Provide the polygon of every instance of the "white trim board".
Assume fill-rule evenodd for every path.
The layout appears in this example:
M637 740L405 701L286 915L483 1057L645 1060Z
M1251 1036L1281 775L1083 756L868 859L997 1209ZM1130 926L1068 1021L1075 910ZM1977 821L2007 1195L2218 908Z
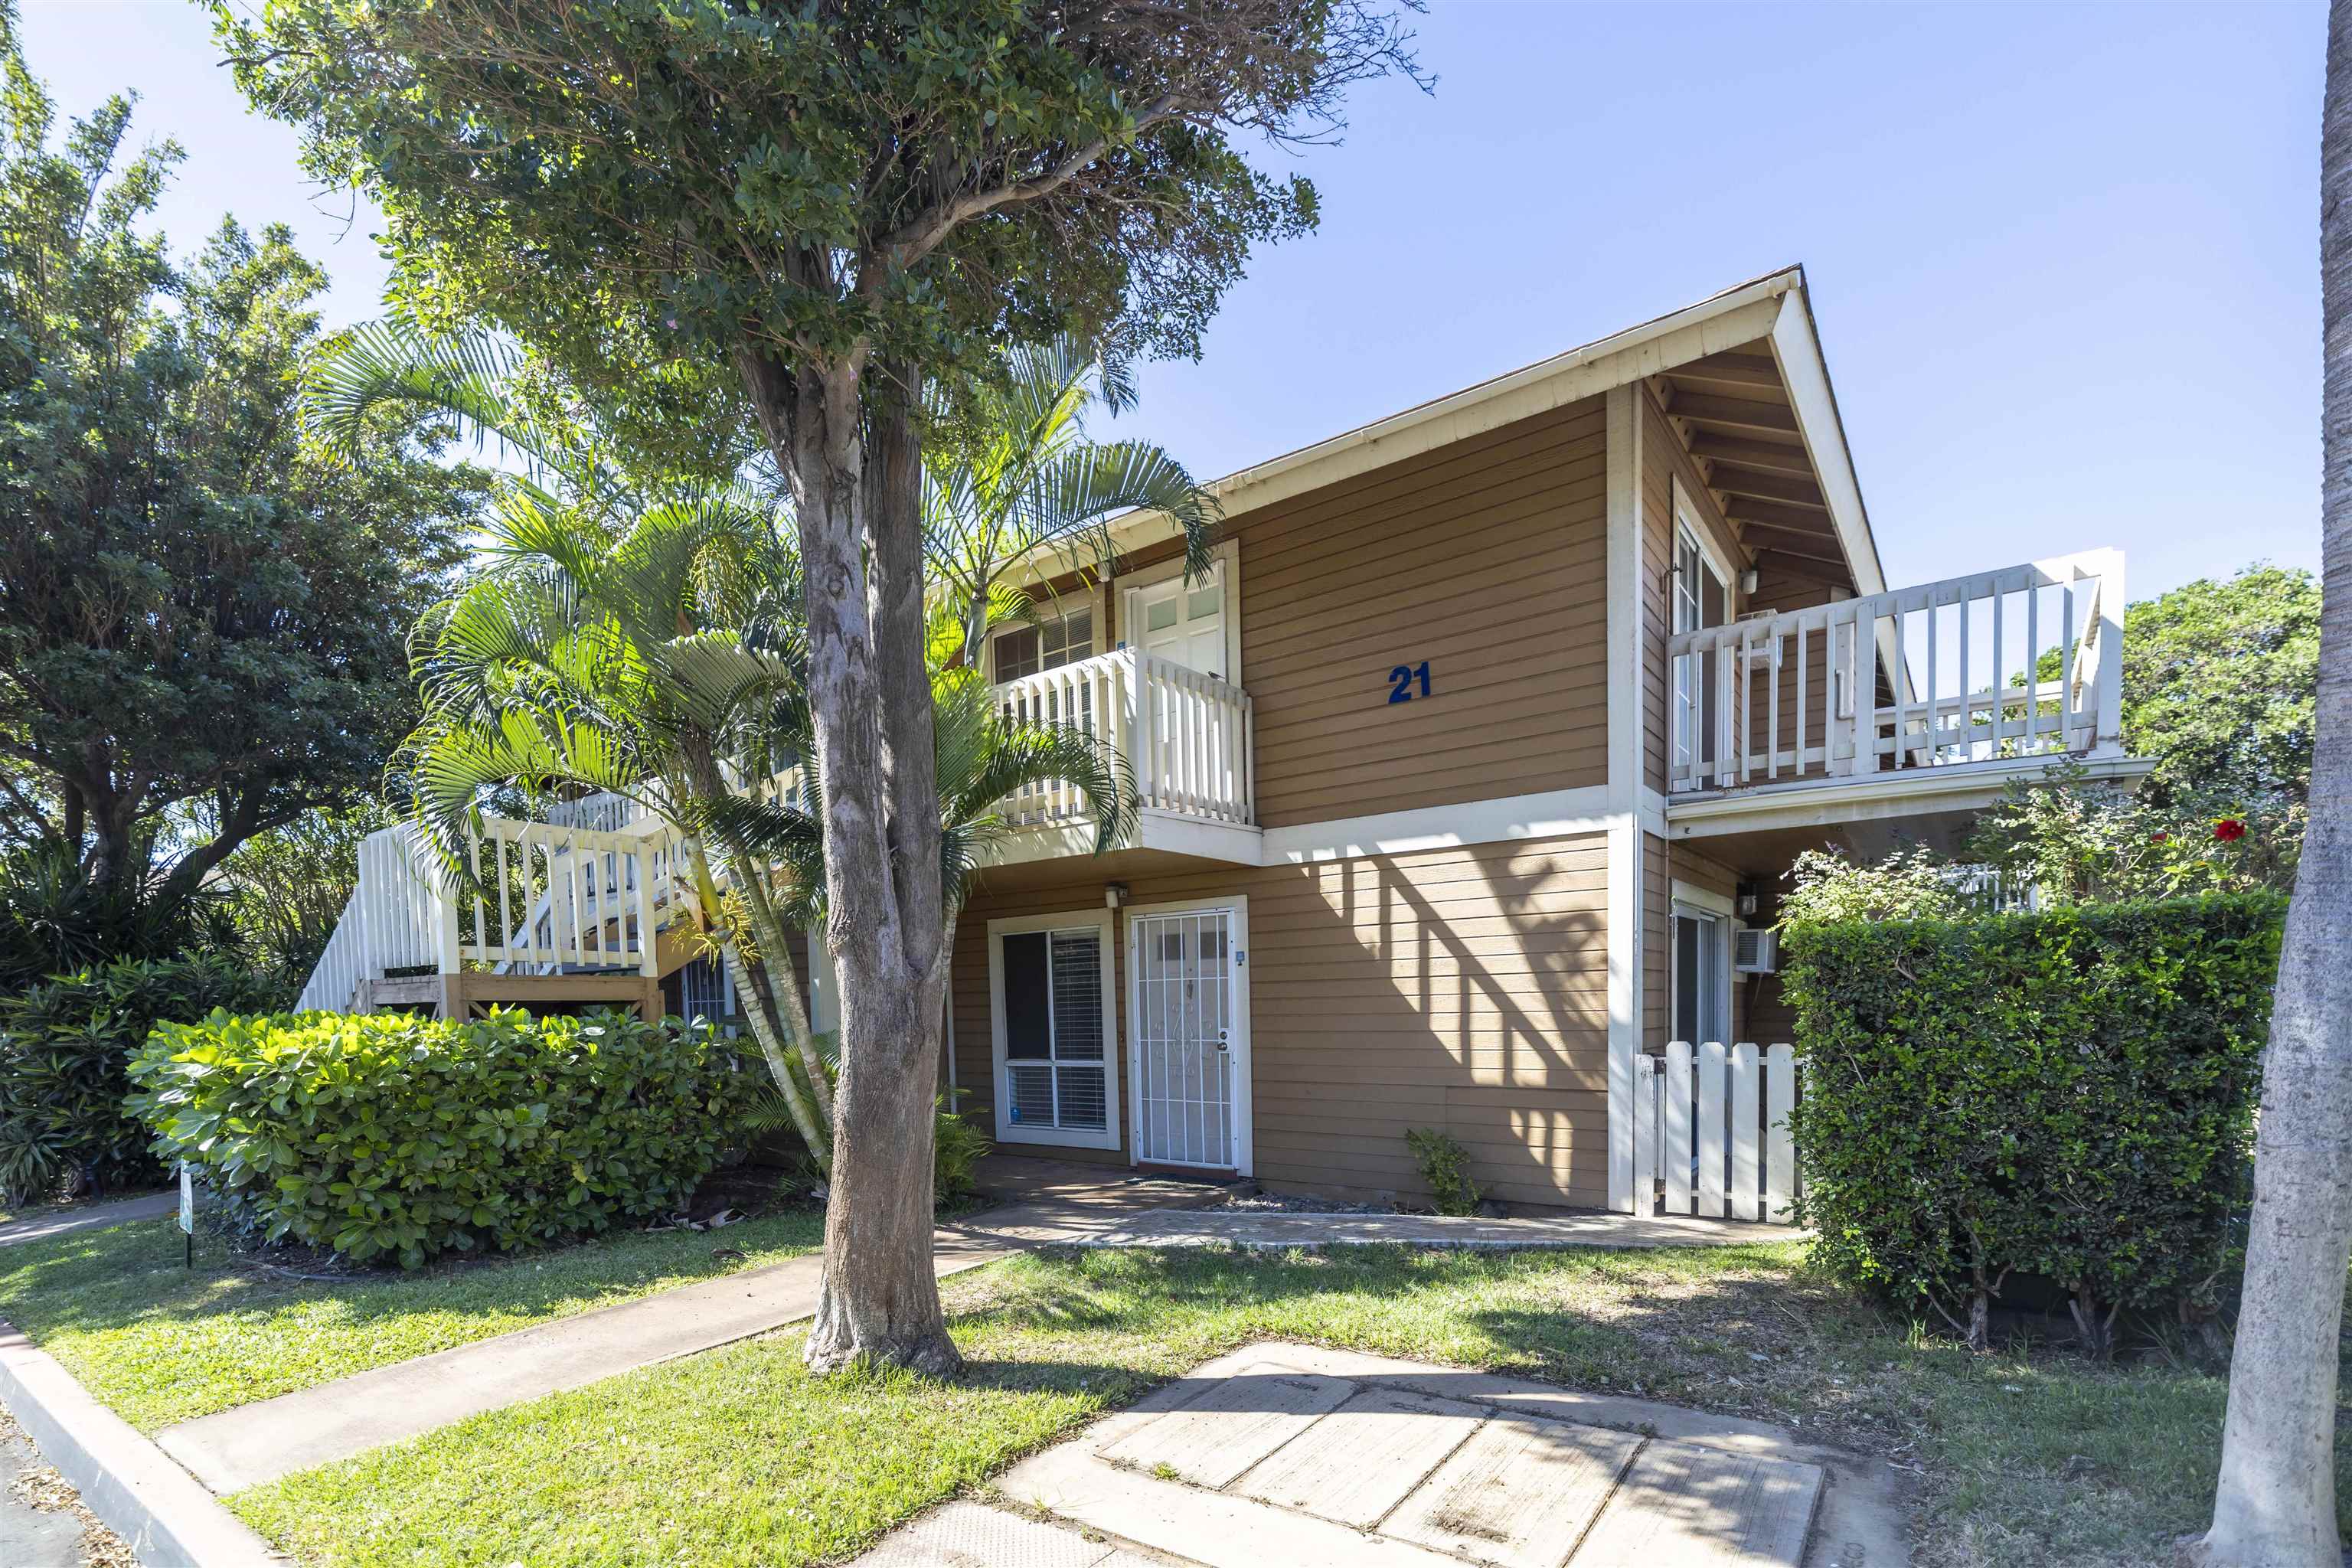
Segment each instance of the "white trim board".
M1736 902L1733 899L1710 889L1678 879L1671 879L1670 883L1670 902L1730 919L1737 919Z
M1676 841L1782 828L1821 827L1937 812L1983 809L1997 801L2011 780L2037 776L2071 761L2082 763L2087 778L2136 784L2157 765L2154 758L2083 759L2054 753L2050 756L1993 760L1888 772L1834 780L1803 780L1747 786L1735 791L1667 802L1665 816L1670 837Z
M1231 515L1259 508L1521 419L1625 386L1696 359L1753 342L1772 334L1783 297L1804 289L1801 269L1791 266L1664 316L1226 476L1209 486ZM1138 511L1114 521L1111 531L1117 548L1125 552L1178 535L1164 513Z
M1583 787L1409 810L1263 830L1262 865L1276 866L1389 855L1485 843L1571 837L1605 831L1610 826L1605 786Z
M1607 825L1605 921L1607 1204L1613 1212L1634 1211L1634 1058L1643 1044L1643 822L1640 807L1647 779L1647 754L1643 720L1646 675L1643 476L1643 394L1631 384L1611 389L1606 405L1604 597L1609 667L1606 783L1601 792Z
M1886 584L1808 299L1801 286L1782 295L1769 341L1807 452L1861 596L1885 592Z
M1231 911L1231 957L1234 973L1232 1004L1233 1047L1240 1052L1234 1080L1232 1109L1236 1175L1254 1176L1254 1074L1250 1012L1250 986L1246 958L1249 942L1247 894L1235 893L1226 896L1160 901L1124 907L1126 940L1132 945L1136 918L1223 910ZM1129 952L1129 992L1126 1002L1133 1020L1140 1009L1139 954ZM1141 1069L1139 1061L1130 1061L1131 1124L1140 1127ZM1129 1163L1140 1163L1140 1137L1129 1140ZM1139 1051L1139 1028L1130 1022L1128 1050Z
M1121 1006L1116 970L1117 934L1111 910L1098 906L1069 910L996 919L987 921L992 1096L996 1142L1024 1145L1095 1148L1117 1151L1123 1146L1120 1109ZM1100 1133L1080 1129L1042 1128L1010 1122L1006 1072L1007 1050L1003 942L1005 935L1090 929L1099 932L1100 994L1103 1011L1106 1126Z

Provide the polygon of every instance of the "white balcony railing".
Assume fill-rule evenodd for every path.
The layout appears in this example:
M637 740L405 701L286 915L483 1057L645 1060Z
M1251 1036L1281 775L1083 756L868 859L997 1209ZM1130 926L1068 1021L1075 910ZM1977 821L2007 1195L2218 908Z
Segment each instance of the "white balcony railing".
M1676 634L1667 641L1668 791L1686 793L2059 753L2109 755L2120 752L2123 554L2110 549Z
M1230 682L1136 650L1122 649L1002 684L996 689L1006 714L1020 718L1072 724L1099 739L1108 753L1127 759L1142 807L1244 826L1254 821L1252 707L1247 692ZM1017 793L1006 805L1014 819L1042 826L1089 817L1093 808L1075 784L1056 781Z
M586 970L658 972L657 935L689 893L677 836L661 816L613 795L596 795L551 805L547 823L486 817L465 848L474 876L470 888L423 849L412 824L379 830L362 843L359 881L300 999L302 1007L341 1011L353 1005L365 984L392 976L458 973L470 967L514 974ZM1144 807L1241 825L1252 822L1250 701L1238 687L1161 659L1122 650L1000 686L998 695L1009 713L1075 724L1128 760ZM1045 827L1090 817L1093 806L1076 786L1057 781L1019 793L1005 807L1017 821ZM803 771L796 766L743 785L764 798L805 802Z

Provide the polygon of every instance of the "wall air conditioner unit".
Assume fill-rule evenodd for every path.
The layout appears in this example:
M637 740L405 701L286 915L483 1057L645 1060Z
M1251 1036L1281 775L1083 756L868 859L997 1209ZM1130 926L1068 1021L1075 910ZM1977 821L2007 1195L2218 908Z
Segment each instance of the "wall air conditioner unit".
M1741 929L1735 933L1735 971L1743 973L1777 973L1779 965L1779 934L1777 930L1768 928Z

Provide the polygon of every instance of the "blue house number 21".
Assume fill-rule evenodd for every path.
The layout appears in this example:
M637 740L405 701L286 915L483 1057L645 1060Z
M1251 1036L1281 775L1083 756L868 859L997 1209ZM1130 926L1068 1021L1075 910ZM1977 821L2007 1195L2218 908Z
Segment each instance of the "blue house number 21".
M1426 698L1431 695L1430 666L1427 660L1423 660L1417 666L1400 665L1393 668L1388 676L1391 684L1388 702L1391 704L1411 701L1415 694L1413 688L1417 684L1419 696Z

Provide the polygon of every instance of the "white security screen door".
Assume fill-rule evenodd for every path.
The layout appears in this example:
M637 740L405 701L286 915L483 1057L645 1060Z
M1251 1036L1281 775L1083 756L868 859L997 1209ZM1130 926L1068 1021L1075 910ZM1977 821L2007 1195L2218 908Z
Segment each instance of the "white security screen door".
M1224 623L1223 566L1220 563L1207 578L1188 584L1181 576L1133 591L1125 634L1128 641L1146 654L1229 680Z
M1234 1170L1237 1164L1235 1093L1238 1074L1246 1075L1246 1026L1235 1005L1241 960L1234 945L1234 910L1217 909L1129 918L1129 936L1134 1015L1131 1036L1135 1058L1137 1159L1146 1163Z

